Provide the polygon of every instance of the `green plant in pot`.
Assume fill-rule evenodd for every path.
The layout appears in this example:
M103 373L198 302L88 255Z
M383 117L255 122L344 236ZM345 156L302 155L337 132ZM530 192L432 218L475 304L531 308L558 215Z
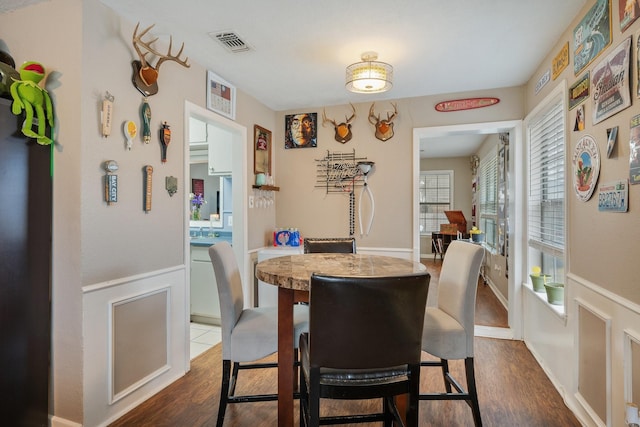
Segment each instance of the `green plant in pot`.
M482 243L484 240L484 235L482 231L475 226L474 225L470 231L471 238L473 242L478 243Z
M550 282L552 283L545 283L544 285L547 295L547 300L550 304L555 305L564 305L564 284L560 283Z
M534 291L537 292L544 292L545 290L544 284L550 280L550 275L542 274L540 266L533 266L530 276Z

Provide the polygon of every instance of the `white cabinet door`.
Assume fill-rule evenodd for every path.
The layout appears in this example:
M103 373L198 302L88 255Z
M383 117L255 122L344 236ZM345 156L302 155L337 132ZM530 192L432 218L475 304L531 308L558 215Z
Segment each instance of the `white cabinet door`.
M213 269L208 253L208 247L201 247L191 246L191 320L196 322L221 325L221 320L219 300L216 281Z
M230 175L232 170L232 134L225 130L208 124L208 153L209 175Z

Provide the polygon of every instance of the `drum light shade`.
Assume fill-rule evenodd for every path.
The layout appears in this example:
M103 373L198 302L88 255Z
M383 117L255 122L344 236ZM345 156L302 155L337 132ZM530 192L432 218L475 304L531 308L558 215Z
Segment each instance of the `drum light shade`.
M355 63L350 65L346 68L346 87L349 91L359 93L378 93L387 91L392 88L393 71L393 67L389 64L377 61L377 52L366 52L361 55L362 62Z

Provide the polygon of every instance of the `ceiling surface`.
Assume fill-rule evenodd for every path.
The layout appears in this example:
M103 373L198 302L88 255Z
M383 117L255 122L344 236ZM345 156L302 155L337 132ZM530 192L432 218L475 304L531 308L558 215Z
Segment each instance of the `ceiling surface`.
M318 0L314 1L268 0L236 0L225 2L214 0L101 0L132 23L140 22L143 28L155 23L151 33L165 41L172 35L174 46L185 43L184 54L276 111L448 93L517 86L526 82L584 4L586 0L468 0L456 1L434 0ZM352 94L345 89L345 67L360 60L361 54L367 51L377 51L381 60L394 66L394 85L390 91L379 95ZM234 32L251 49L241 53L231 53L209 34Z
M175 45L185 42L185 54L275 111L291 110L336 105L516 86L525 84L585 3L585 0L469 0L455 1L433 0L328 0L306 1L276 0L235 0L231 2L204 0L100 0L131 22L140 22L143 28L154 23L153 34L166 42L171 34ZM377 51L379 60L394 66L394 84L390 91L380 94L355 94L345 90L345 67L359 60L365 51ZM421 157L461 157L474 153L485 136L459 135L421 141ZM221 33L234 33L250 50L233 54L214 37Z

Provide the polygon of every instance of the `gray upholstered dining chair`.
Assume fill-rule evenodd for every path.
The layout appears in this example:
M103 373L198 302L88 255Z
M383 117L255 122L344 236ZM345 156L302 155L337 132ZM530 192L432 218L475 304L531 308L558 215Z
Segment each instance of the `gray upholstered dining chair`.
M310 237L303 240L304 253L356 253L356 243L355 238L351 237L345 238L316 238Z
M439 366L442 370L446 393L420 393L420 400L464 400L471 406L475 427L482 426L474 369L474 328L476 297L480 269L484 254L484 249L481 245L460 241L453 241L449 246L445 255L438 283L438 300L437 307L427 307L423 327L422 350L440 359L440 361L423 361L421 366ZM464 360L467 385L466 392L449 371L449 360Z
M316 426L323 424L353 423L383 421L387 427L395 420L402 426L394 396L409 394L406 417L407 426L418 426L418 415L422 328L430 279L430 274L425 273L391 277L338 277L312 274L310 285L310 333L300 336L300 426ZM367 399L382 398L382 411L368 414L329 416L320 418L320 398L339 399Z
M256 361L276 352L278 344L278 330L277 307L244 308L243 292L240 274L232 247L226 242L221 242L209 247L209 253L215 275L220 303L222 326L222 360L223 364L221 392L217 421L217 427L222 427L227 404L232 403L278 400L276 394L234 396L239 370L277 367L277 363L247 363ZM302 333L308 331L309 307L297 304L294 308L294 346L298 343L297 337Z

